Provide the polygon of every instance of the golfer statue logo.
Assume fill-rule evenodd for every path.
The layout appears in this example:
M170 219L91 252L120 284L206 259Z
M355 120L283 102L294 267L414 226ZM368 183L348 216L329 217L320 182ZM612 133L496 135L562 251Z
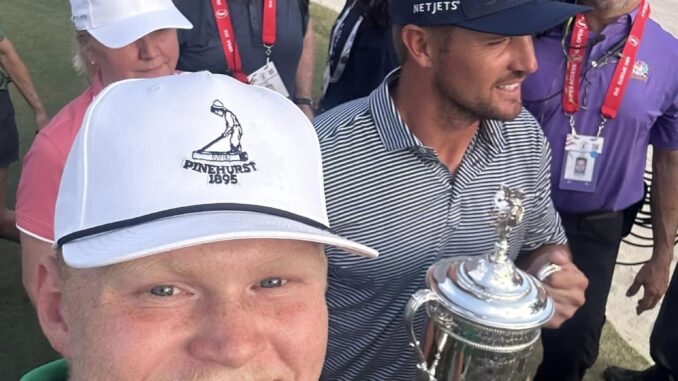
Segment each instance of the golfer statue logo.
M213 101L210 110L213 114L223 118L225 123L225 131L215 139L199 150L193 151L192 155L193 159L220 162L247 161L248 157L247 152L242 151L241 140L243 134L243 130L238 119L235 114L226 108L219 99ZM230 143L230 148L225 146L222 142Z

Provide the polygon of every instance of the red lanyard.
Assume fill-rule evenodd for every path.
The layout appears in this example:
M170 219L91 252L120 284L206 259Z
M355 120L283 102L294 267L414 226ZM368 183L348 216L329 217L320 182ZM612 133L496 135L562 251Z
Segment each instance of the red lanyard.
M650 14L650 6L647 0L641 0L637 15L623 49L621 57L617 65L602 106L601 111L604 120L615 118L624 95L641 41L645 26ZM584 61L588 39L589 30L583 14L578 14L575 19L568 54L565 79L563 88L562 107L566 114L575 114L579 108L580 86L580 78L582 69L585 64Z
M232 72L235 78L243 82L248 83L247 76L243 69L238 47L230 14L226 0L212 0L212 5L217 26L220 32L220 37L222 44L227 65ZM271 53L271 48L275 45L276 39L276 0L263 0L263 17L262 40L268 61Z

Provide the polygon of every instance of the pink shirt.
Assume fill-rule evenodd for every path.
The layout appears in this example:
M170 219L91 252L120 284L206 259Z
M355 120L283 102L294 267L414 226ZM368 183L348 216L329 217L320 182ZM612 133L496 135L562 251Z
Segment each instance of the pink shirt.
M51 243L54 238L54 224L55 206L61 178L69 152L83 121L86 110L96 95L102 90L103 86L99 76L96 76L95 82L79 96L69 103L54 116L48 125L41 129L24 159L22 173L16 194L16 223L19 230L31 236Z

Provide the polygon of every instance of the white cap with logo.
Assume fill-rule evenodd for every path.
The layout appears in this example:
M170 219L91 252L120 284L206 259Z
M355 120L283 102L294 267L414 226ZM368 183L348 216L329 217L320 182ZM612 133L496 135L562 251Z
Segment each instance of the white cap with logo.
M190 21L179 11L171 0L145 0L141 1L131 0L70 0L72 15L72 20L77 30L87 30L97 41L110 48L121 48L154 31L167 28L189 29L193 27Z
M198 244L235 239L292 239L332 245L363 256L376 257L377 251L333 234L328 227L320 148L315 130L303 113L288 100L275 92L261 87L247 85L229 77L201 72L149 79L120 81L106 88L91 104L67 160L61 182L55 213L55 239L68 265L79 268L98 267Z

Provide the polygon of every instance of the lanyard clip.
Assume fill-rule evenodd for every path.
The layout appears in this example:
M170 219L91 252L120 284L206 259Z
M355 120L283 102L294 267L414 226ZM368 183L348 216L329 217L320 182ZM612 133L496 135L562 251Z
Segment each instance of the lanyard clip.
M603 130L608 119L605 116L601 115L601 121L598 127L597 135L596 136L597 138L601 136Z
M575 127L575 121L574 116L573 114L569 114L569 125L571 130L571 134L573 137L577 137L577 135Z
M265 51L267 65L270 62L270 58L272 53L272 49L273 45L263 44Z

